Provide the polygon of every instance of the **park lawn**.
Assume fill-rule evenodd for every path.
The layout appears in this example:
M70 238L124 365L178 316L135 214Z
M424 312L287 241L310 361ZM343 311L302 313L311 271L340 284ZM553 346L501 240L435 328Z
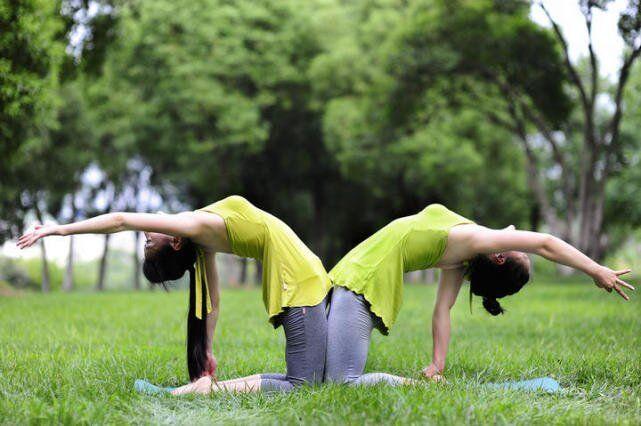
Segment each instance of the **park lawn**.
M184 346L186 292L139 292L30 295L0 298L0 423L163 423L204 424L228 422L243 423L332 423L341 424L422 422L443 424L482 423L555 424L641 423L641 293L627 303L594 287L590 282L554 284L539 280L525 288L518 296L505 299L506 315L497 319L487 315L476 299L472 315L468 303L468 286L464 287L453 313L452 341L447 372L448 384L397 388L381 385L371 388L350 388L336 385L305 389L286 395L228 395L175 397L138 395L133 390L134 379L143 378L162 385L177 385L186 381ZM284 336L267 323L259 290L227 290L222 293L221 316L215 342L221 380L261 372L284 372ZM436 286L406 286L404 305L398 322L388 338L375 333L366 371L385 371L414 377L429 360L431 348L430 319ZM553 376L567 391L556 395L489 390L480 385L485 382Z

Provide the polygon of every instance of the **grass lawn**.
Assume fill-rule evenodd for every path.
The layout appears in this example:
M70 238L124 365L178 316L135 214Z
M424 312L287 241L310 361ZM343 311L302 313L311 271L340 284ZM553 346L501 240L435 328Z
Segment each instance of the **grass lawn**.
M476 299L472 315L469 310L466 285L454 309L452 339L447 371L448 384L423 387L390 388L382 385L371 388L350 388L338 386L311 387L286 395L217 395L213 397L140 396L132 390L135 378L145 378L156 384L177 385L186 382L184 343L186 292L27 295L0 299L0 423L163 423L204 424L228 422L247 423L440 423L602 424L606 423L641 424L641 294L635 294L631 303L599 290L588 282L556 285L539 280L503 303L509 312L498 319L485 314ZM227 290L222 293L221 317L215 341L221 380L257 372L284 372L284 336L267 323L259 291ZM405 302L398 322L388 338L375 333L366 371L384 371L415 377L431 356L430 316L436 289L432 286L405 286ZM485 382L551 376L566 388L566 393L556 395L488 390L480 384Z

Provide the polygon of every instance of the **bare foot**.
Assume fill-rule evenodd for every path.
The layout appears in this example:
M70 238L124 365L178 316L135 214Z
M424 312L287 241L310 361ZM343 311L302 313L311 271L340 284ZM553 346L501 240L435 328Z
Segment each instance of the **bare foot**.
M211 376L205 376L191 383L181 387L177 388L171 392L174 395L181 395L190 393L203 394L210 394L212 385L212 380Z

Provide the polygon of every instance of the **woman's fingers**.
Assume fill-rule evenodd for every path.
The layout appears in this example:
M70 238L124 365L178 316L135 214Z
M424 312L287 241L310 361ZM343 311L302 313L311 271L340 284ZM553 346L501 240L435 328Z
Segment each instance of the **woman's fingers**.
M617 279L617 283L622 286L634 291L635 289L635 287L629 284L621 279Z
M622 269L624 270L615 271L615 274L618 276L626 274L632 271L630 270L632 269Z
M627 301L628 299L629 301L629 297L615 284L614 289L619 295Z
M25 238L18 242L17 246L19 247L17 248L23 249L27 248L31 246L36 242L38 238L33 236L25 236Z

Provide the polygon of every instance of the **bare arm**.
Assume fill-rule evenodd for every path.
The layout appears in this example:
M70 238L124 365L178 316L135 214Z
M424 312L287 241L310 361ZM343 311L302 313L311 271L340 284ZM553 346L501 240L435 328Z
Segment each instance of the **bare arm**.
M51 235L68 235L94 233L99 234L115 233L128 230L156 232L174 236L192 238L200 233L203 225L196 215L191 212L174 214L133 213L120 212L101 215L85 220L64 225L37 225L34 231L27 233L20 237L17 244L19 248L25 248L32 245L41 238Z
M624 299L629 300L628 296L621 290L622 286L634 291L633 287L618 277L629 272L629 269L615 271L599 264L568 243L552 235L528 231L506 230L492 230L486 229L475 232L471 240L471 249L476 253L495 253L513 250L523 251L536 254L554 262L566 265L583 272L593 278L596 285L608 291L616 290Z
M433 355L431 365L424 369L423 373L426 377L438 380L440 375L444 370L450 337L451 324L450 315L451 308L453 307L461 287L464 276L464 272L463 268L458 268L454 269L443 269L441 272L437 296L432 318Z
M211 252L206 252L206 271L210 298L211 300L212 310L207 316L206 322L207 332L207 351L209 367L209 373L215 376L217 361L213 354L213 339L219 313L220 297L218 278L215 253Z

